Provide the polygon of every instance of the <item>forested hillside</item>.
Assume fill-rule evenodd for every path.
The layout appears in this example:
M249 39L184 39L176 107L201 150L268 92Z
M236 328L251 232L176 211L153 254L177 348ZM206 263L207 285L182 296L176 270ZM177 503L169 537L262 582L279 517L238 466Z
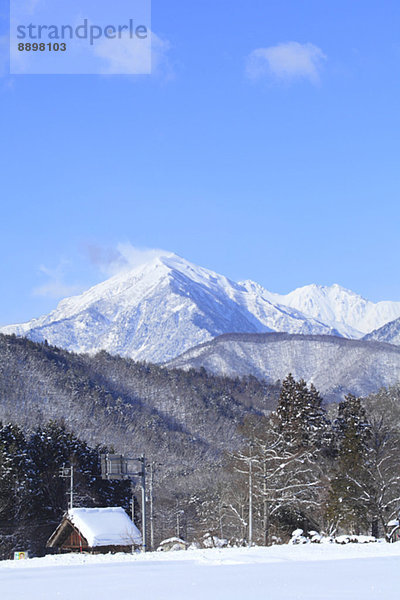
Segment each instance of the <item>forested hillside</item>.
M53 420L65 423L67 427L82 439L92 444L109 444L118 451L133 455L144 451L155 460L162 461L166 469L198 467L199 462L215 461L222 451L232 449L239 439L236 429L247 413L264 414L275 406L279 389L252 378L236 379L212 376L204 372L169 370L151 364L139 363L102 352L93 357L70 353L64 350L13 336L0 335L0 421L17 423L24 427L39 426Z
M206 547L223 544L239 545L251 543L269 544L287 540L294 529L325 532L334 535L339 533L384 535L389 532L388 522L398 514L400 499L400 474L398 458L400 450L400 388L390 388L363 400L350 395L337 406L324 407L322 398L315 388L289 375L282 383L276 410L264 415L253 410L236 427L230 448L220 453L214 448L214 457L195 453L189 466L190 447L184 460L173 454L155 460L147 445L148 499L153 498L154 536L147 540L149 547L155 548L161 539L177 535ZM67 507L68 483L58 475L62 464L74 465L74 506L97 506L117 504L129 510L130 484L108 483L101 479L98 457L103 448L91 448L62 425L51 422L46 425L24 430L14 425L0 424L0 557L6 558L15 550L23 548L36 553L44 553L46 540ZM141 510L135 501L135 515L140 526Z
M144 452L154 467L154 485L158 523L157 540L175 530L178 498L189 498L215 485L214 476L225 452L232 451L243 442L243 436L238 429L247 415L266 415L276 404L279 393L278 386L270 386L253 378L233 379L212 376L204 372L169 370L156 366L108 355L104 351L93 357L75 354L47 345L32 342L24 338L0 335L0 421L4 423L3 473L9 473L9 455L26 455L32 443L40 437L51 420L80 438L79 444L104 445L130 456L136 456ZM8 532L15 543L31 532L44 520L39 513L29 513L23 499L30 498L31 488L21 487L21 495L15 494L15 486L25 468L15 465L10 485L5 491L5 498L11 494L19 499L11 516L9 503L3 506L3 524L10 520ZM59 490L58 472L60 452L54 451L53 464L49 453L45 476ZM50 513L49 528L66 507L66 499L58 493L58 500ZM20 425L17 443L8 441L7 423ZM24 517L23 531L20 536L17 522ZM68 462L68 455L63 444L63 459ZM69 459L80 462L73 452ZM33 519L28 528L25 519ZM5 548L13 547L6 541ZM102 501L98 493L97 503Z

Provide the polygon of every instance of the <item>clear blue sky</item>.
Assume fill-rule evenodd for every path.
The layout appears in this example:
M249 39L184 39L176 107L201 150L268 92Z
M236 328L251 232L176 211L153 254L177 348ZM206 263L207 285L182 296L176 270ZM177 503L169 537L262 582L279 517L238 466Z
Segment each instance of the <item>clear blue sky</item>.
M341 284L375 301L385 299L400 300L399 258L400 254L400 2L396 0L195 0L152 0L152 27L159 40L155 73L150 76L9 76L5 71L0 79L1 259L0 324L19 322L49 311L57 302L57 295L84 288L105 278L90 258L95 251L107 255L120 243L130 242L134 246L172 250L198 264L223 273L233 279L252 278L275 292L285 292L308 283ZM1 0L1 33L8 34L6 1Z

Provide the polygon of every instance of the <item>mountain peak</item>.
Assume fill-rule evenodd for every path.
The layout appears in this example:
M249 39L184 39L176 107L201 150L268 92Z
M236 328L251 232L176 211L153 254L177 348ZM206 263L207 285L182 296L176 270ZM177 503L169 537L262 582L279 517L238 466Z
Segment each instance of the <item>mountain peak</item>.
M153 254L147 262L127 267L109 279L92 287L80 295L62 300L51 313L28 323L1 328L1 332L27 336L36 341L44 340L72 351L92 353L105 349L111 353L154 362L163 362L198 344L225 333L250 333L283 332L295 334L323 334L357 338L400 316L400 303L391 302L374 304L336 284L330 287L311 284L284 295L274 294L251 280L237 283L220 274L192 263L172 252L159 251Z

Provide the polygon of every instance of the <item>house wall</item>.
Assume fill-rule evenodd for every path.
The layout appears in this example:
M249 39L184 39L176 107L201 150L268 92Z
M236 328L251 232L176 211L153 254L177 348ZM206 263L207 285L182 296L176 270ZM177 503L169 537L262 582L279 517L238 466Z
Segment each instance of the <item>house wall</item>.
M389 535L391 543L392 542L396 542L400 541L400 528L398 525Z
M61 546L62 549L78 549L83 548L87 549L88 545L86 541L83 537L79 535L77 531L72 529L66 539Z

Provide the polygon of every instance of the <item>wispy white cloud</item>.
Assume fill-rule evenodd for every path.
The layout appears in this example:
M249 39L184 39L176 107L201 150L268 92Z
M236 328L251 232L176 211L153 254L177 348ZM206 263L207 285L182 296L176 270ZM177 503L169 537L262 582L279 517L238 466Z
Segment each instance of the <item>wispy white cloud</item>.
M118 243L116 248L104 247L99 245L91 244L86 247L87 254L91 263L96 267L104 274L108 276L114 275L122 271L135 268L160 256L170 255L172 253L161 249L151 248L135 247L130 242Z
M152 32L151 52L152 60L152 74L161 77L166 80L173 79L175 76L174 68L170 59L168 53L171 48L171 43L167 40L161 38Z
M302 44L298 42L291 41L289 42L281 43L271 47L255 49L248 57L246 67L246 74L250 79L257 80L267 77L286 82L292 82L296 80L305 79L315 84L319 81L320 72L324 62L327 58L320 48L310 43Z
M96 43L94 47L94 53L104 60L103 74L116 74L120 73L133 74L149 74L159 76L170 80L173 76L173 68L168 57L168 52L170 48L170 43L166 40L162 39L151 31L148 43L135 38L131 39L127 34L117 40L104 38Z
M135 268L160 256L171 255L172 253L161 249L136 247L129 242L118 243L115 247L87 244L83 249L86 257L97 272L95 279L99 278L99 273L103 276L110 277L119 273ZM86 278L82 276L86 269L81 270L81 277L85 279L86 283L71 283L71 273L74 268L74 264L63 257L56 267L40 266L39 271L44 281L32 290L32 296L59 299L80 293L93 284L93 278L89 283Z
M48 278L42 285L35 287L32 291L32 295L36 296L52 298L61 298L78 293L82 291L82 287L75 284L68 284L65 280L65 268L67 264L67 261L62 261L56 268L49 268L43 265L40 266L40 272Z

